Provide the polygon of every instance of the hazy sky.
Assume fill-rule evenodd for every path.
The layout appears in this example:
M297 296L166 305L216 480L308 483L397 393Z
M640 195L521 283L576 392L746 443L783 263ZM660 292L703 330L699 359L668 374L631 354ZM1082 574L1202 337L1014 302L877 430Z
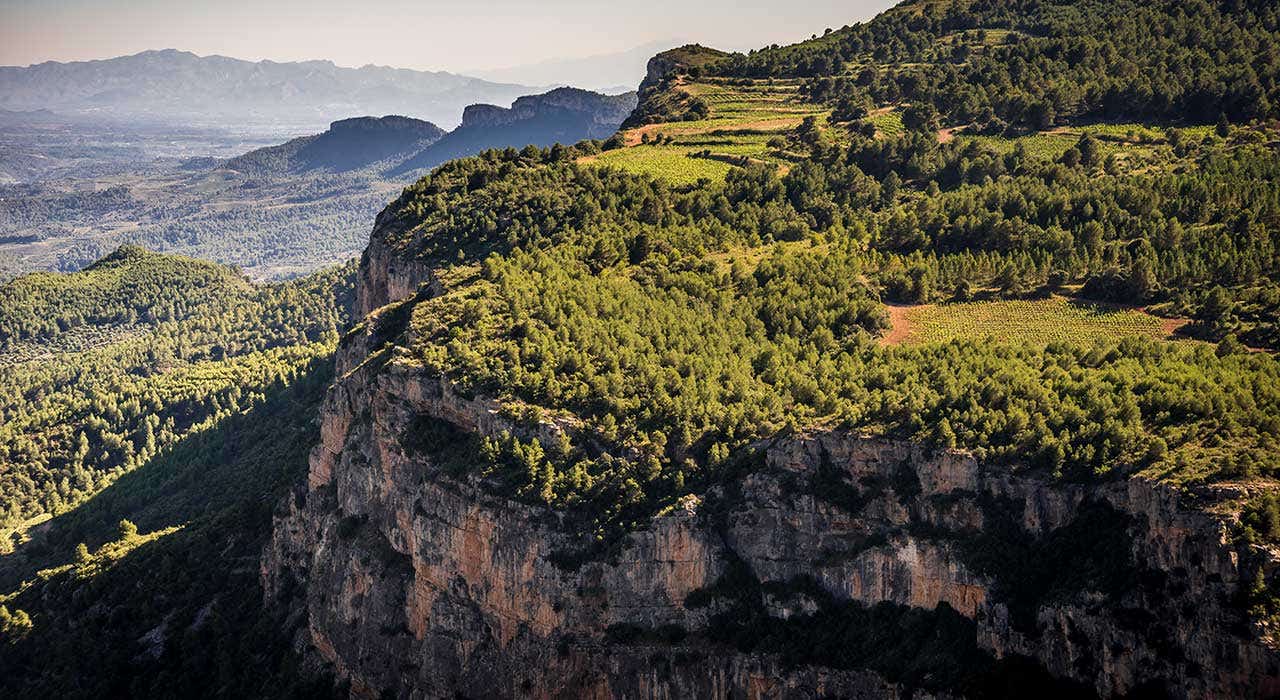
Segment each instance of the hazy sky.
M345 66L375 64L409 68L458 71L495 68L621 51L655 40L690 40L731 50L798 41L824 29L864 20L895 3L891 0L653 0L618 2L575 0L255 0L0 0L0 65L26 65L47 60L80 60L113 57L149 49L170 48L249 59L296 60L323 58Z

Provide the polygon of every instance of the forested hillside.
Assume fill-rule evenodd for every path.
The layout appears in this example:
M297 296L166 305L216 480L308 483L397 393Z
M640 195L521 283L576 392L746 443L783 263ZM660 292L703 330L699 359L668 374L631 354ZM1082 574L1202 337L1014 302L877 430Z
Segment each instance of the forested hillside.
M306 453L316 437L315 410L332 375L332 348L350 319L352 266L323 271L292 282L254 286L232 268L125 246L78 273L22 276L0 288L0 526L5 534L0 544L0 688L11 697L191 696L210 693L313 696L321 690L301 685L291 656L289 622L265 613L255 563L270 528L271 513L280 495L305 472Z
M938 450L959 449L1013 472L1096 486L1134 477L1193 489L1213 484L1221 512L1270 511L1255 495L1273 490L1280 475L1280 328L1280 133L1275 125L1277 11L1266 3L1054 3L1048 2L913 3L806 44L728 57L693 46L656 57L630 128L603 144L493 152L447 164L412 186L386 212L372 244L432 269L446 292L407 300L396 313L408 330L381 360L448 379L465 396L493 397L529 426L555 421L572 426L555 445L505 435L473 435L469 450L454 452L455 433L433 426L424 441L440 445L436 459L502 493L563 512L589 543L566 557L577 564L616 550L625 534L699 494L718 493L759 469L757 448L785 436L831 428L904 439ZM1279 583L1262 575L1241 597L1255 621L1276 615ZM1068 338L1028 333L1011 313L1050 314L1037 327L1073 322ZM901 328L911 321L947 325L951 309L959 320L942 333ZM1262 571L1261 559L1245 553L1247 577Z
M280 497L305 474L307 452L317 438L316 409L332 376L330 356L319 352L290 366L283 378L262 389L261 395L151 456L86 502L41 527L18 553L0 556L0 693L7 697L329 697L332 683L324 678L307 680L291 647L298 622L265 607L256 564L270 530L272 511Z
M719 75L758 78L804 78L807 94L840 107L841 114L876 104L907 102L934 109L950 124L975 123L996 132L1008 127L1038 129L1085 119L1149 119L1187 123L1213 122L1221 115L1237 121L1275 116L1280 100L1276 76L1280 68L1280 8L1268 0L1120 1L983 0L963 2L909 1L868 23L826 33L813 41L736 56L712 68Z
M949 200L991 203L990 225L1001 227L999 201L978 186L928 181L936 196L887 189L846 157L861 146L840 147L840 158L806 160L781 177L768 166L730 171L725 182L675 189L659 180L575 164L573 151L492 154L451 164L409 189L394 206L405 220L388 244L446 267L460 265L466 283L440 298L419 302L413 312L413 349L419 360L475 392L572 412L587 421L586 444L614 445L610 452L646 455L638 461L593 460L571 449L543 466L516 473L529 492L554 505L598 497L611 501L598 516L661 494L676 496L719 474L731 455L778 430L834 420L849 426L904 433L941 447L965 447L992 458L1045 467L1066 477L1090 479L1145 470L1183 481L1272 474L1280 467L1280 373L1273 356L1199 344L1083 337L1073 343L982 343L982 328L965 340L911 349L883 348L875 340L890 324L880 297L930 301L976 290L984 297L1048 295L1124 264L1123 284L1136 285L1133 267L1150 263L1148 295L1167 285L1186 291L1234 281L1253 265L1275 271L1275 227L1245 246L1196 245L1195 230L1166 252L1167 266L1130 254L1143 248L1116 239L1163 215L1149 179L1120 196L1144 195L1145 214L1106 197L1104 188L1123 179L1089 177L1080 165L1028 161L987 189L1031 186L1016 196L1028 207L1067 200L1070 183L1079 182L1081 203L1119 216L1112 232L1092 217L1079 224L1098 238L1073 237L1055 221L1056 238L1039 247L1034 221L1021 221L1020 246L963 241L964 223L976 219L963 207L948 221ZM1265 149L1227 147L1211 139L1206 156L1235 162L1209 190L1247 197L1254 186L1264 209L1275 201L1277 180L1246 178L1237 167L1277 162ZM911 213L960 238L954 253L924 237L905 254L891 237L896 219ZM1204 207L1206 236L1218 241L1211 214L1226 197L1195 202L1184 196L1168 207ZM964 159L967 150L949 146L943 172ZM1249 205L1222 209L1229 221Z
M327 355L346 319L350 290L349 269L324 272L293 282L257 287L229 268L185 258L156 255L135 247L124 247L79 273L22 276L0 288L0 481L5 496L0 507L0 523L10 529L34 518L62 513L177 443L257 404L272 387L287 385L317 358Z

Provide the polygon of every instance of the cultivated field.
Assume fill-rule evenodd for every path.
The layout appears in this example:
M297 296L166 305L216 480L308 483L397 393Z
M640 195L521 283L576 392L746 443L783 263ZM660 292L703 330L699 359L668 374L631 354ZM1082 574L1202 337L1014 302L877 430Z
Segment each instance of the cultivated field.
M1094 340L1139 336L1165 339L1177 325L1139 310L1103 307L1061 298L1052 299L980 302L891 308L894 327L887 337L888 344L915 344L945 342L956 339L990 339L1001 342L1043 344L1054 342L1089 343Z
M705 119L652 124L622 132L627 146L583 159L661 178L677 185L691 184L701 179L722 180L732 167L750 162L766 162L785 168L789 162L786 152L769 148L768 140L795 129L806 117L815 116L825 121L827 110L799 98L795 81L756 81L746 85L727 81L708 81L681 85L678 89L706 103L709 112Z
M707 158L691 157L690 153L695 151L688 146L674 145L642 145L607 151L591 159L592 162L621 168L632 172L654 176L678 185L692 184L703 178L722 181L732 166L726 162Z

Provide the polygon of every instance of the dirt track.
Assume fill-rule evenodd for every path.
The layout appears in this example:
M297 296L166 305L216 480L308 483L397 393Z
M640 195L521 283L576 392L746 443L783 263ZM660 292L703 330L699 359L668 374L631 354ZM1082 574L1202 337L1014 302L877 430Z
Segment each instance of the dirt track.
M910 312L930 306L931 305L900 305L886 304L891 326L889 330L879 341L882 346L893 346L902 344L910 338L913 330L908 316Z

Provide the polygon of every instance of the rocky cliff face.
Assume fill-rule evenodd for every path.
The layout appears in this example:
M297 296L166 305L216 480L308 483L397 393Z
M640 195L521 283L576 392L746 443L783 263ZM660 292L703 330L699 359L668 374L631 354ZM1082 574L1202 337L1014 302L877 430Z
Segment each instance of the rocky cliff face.
M1280 657L1250 629L1239 604L1242 563L1226 522L1169 487L1139 479L1087 486L982 463L958 452L933 453L904 442L832 431L790 436L760 446L761 463L739 481L690 497L652 518L604 553L581 542L564 515L499 496L478 478L446 469L438 458L439 423L461 434L496 435L504 431L549 443L573 425L549 420L534 425L513 420L495 400L463 396L413 363L379 330L386 308L343 343L337 380L323 408L322 442L313 451L308 483L281 507L261 571L269 598L298 605L310 620L301 643L315 663L330 666L358 697L518 696L523 697L926 697L890 667L837 669L760 645L743 651L723 641L747 593L767 621L801 623L819 639L838 607L857 603L892 611L923 611L957 623L966 641L984 659L1030 659L1038 674L1104 696L1146 693L1184 698L1256 697L1279 691ZM439 281L422 265L394 258L375 238L361 263L360 304L365 313L411 295L438 293Z
M521 97L513 102L511 110L523 118L530 118L545 110L557 108L577 112L586 113L595 124L608 125L615 129L637 105L637 93L633 91L618 95L605 95L585 90L563 86L543 94Z
M687 104L689 96L681 91L671 89L680 73L696 70L727 56L725 52L695 44L691 44L657 54L649 60L646 66L646 75L639 86L637 107L621 125L624 130L651 123L675 120L682 117L679 113Z
M537 95L522 96L513 102L510 108L481 104L468 106L463 113L462 128L489 127L508 125L519 121L534 119L547 113L566 112L580 116L589 122L613 130L623 121L636 106L637 97L635 92L611 96L574 88L564 87Z
M441 291L440 283L428 265L422 262L397 255L386 243L386 236L394 232L403 225L392 208L388 207L378 217L374 229L381 234L375 236L362 254L359 265L356 295L357 313L362 317L387 304L414 296L422 286L435 293ZM350 352L344 348L341 352Z
M486 104L471 105L464 110L462 123L459 127L397 167L393 172L399 174L430 169L450 160L475 154L488 149L512 147L519 149L529 145L548 147L556 143L570 145L585 139L605 139L612 135L638 102L635 92L612 96L571 88L559 88L542 94L519 97L509 108Z

